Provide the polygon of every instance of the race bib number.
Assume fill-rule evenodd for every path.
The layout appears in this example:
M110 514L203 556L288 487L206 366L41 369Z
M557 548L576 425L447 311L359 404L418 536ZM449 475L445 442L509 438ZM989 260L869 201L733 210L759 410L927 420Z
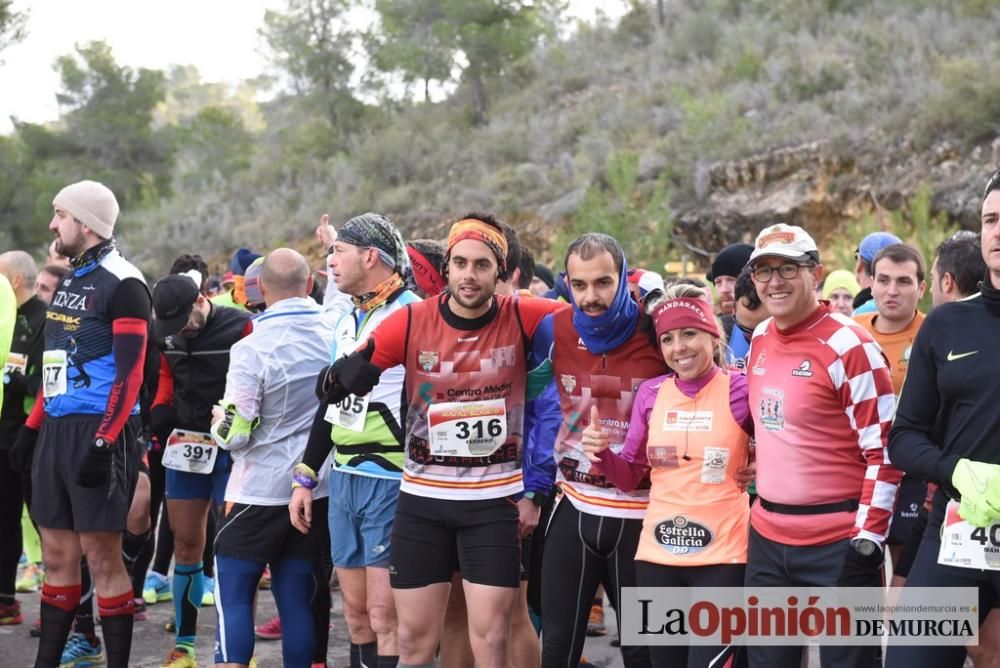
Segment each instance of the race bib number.
M4 367L4 374L8 375L15 372L18 372L23 375L26 375L27 365L27 355L11 352L8 357Z
M176 429L168 437L162 460L163 466L176 471L201 474L211 474L218 454L218 449L210 433L185 431Z
M507 427L506 406L504 398L492 400L465 402L449 402L431 405L428 414L430 451L435 456L483 457L491 455L505 443L507 438Z
M707 484L721 484L725 482L727 469L729 462L729 449L720 447L704 447L704 459L701 474L701 482Z
M43 396L48 399L67 393L67 372L68 368L66 351L62 350L43 351L42 366L42 376Z
M359 432L364 431L370 395L359 397L355 395L349 395L337 403L329 405L324 416L326 421L352 431Z
M1000 522L987 527L974 527L959 516L959 502L952 500L947 505L941 532L941 545L938 557L938 564L957 567L990 570L1000 570Z

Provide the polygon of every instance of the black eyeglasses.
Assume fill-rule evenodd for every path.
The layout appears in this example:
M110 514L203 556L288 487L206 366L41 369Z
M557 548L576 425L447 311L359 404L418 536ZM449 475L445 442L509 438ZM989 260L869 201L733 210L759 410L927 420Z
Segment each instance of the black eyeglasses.
M759 283L768 283L776 271L783 280L789 280L795 278L799 273L801 267L812 267L812 264L786 263L774 268L766 266L753 268L751 273L754 280Z

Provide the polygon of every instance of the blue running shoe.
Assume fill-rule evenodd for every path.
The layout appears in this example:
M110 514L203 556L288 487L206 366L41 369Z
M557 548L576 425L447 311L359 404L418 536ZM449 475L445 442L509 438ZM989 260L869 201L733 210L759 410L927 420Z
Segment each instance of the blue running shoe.
M148 606L159 602L172 601L172 595L171 584L167 577L154 571L150 571L145 580L142 597Z
M60 668L82 668L105 663L105 655L101 640L95 636L95 641L92 645L82 633L74 633L69 636L60 661Z
M204 584L203 594L201 604L201 606L214 606L215 602L215 588L214 579L206 576L203 580Z

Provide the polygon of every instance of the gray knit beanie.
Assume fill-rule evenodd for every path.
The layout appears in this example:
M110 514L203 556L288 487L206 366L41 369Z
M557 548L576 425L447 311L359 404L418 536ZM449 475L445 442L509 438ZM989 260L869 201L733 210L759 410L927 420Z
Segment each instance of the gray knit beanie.
M104 185L98 182L85 180L64 187L54 198L53 206L70 214L77 220L103 239L110 239L113 235L113 229L120 209L114 194Z

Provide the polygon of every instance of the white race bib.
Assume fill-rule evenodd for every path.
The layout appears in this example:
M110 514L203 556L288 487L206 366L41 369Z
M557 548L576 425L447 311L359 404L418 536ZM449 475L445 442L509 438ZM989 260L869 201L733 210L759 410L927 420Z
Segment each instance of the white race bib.
M43 396L48 399L67 393L67 374L68 370L66 350L49 350L43 352L42 363L42 374Z
M721 447L704 447L704 459L701 474L701 482L707 484L721 484L725 482L727 470L729 462L729 449Z
M491 455L507 441L507 428L506 405L504 398L480 401L433 403L428 412L429 441L431 454L435 456L484 457Z
M162 460L163 466L177 471L201 474L210 474L213 470L218 453L218 449L210 433L193 432L176 429L168 437Z
M324 418L327 422L355 432L364 432L370 395L359 397L352 394L335 404L330 404L327 408Z
M1000 522L984 528L975 527L961 518L958 512L960 505L958 501L950 500L947 506L941 530L941 545L937 563L949 566L988 570L1000 570Z
M26 375L27 363L27 355L13 352L10 352L6 361L4 368L4 374L8 375L14 372L18 372L23 375Z

